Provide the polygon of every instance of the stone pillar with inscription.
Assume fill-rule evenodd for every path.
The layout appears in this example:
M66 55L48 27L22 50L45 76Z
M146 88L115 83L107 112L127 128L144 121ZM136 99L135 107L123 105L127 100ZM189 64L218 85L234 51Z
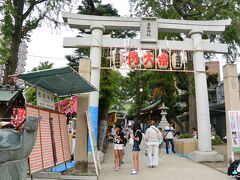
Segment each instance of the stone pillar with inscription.
M86 111L88 110L89 102L89 93L78 94L77 114L76 125L76 136L75 157L74 156L75 164L75 169L74 167L75 172L83 173L87 173L88 171L88 131L87 122ZM81 59L79 62L79 74L83 77L88 81L90 81L90 70L91 64L89 59Z
M233 159L239 159L240 155L239 153L234 153L232 149L233 147L231 136L230 121L228 112L231 111L240 111L239 91L239 84L238 79L237 68L236 64L226 64L223 68L224 88L225 110L226 120L227 140L227 158L228 162L231 162L235 160Z

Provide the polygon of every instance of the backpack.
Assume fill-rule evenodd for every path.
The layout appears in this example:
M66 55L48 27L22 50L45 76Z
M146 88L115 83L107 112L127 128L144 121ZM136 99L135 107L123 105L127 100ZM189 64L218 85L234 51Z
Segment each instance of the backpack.
M238 168L240 164L240 160L235 160L235 161L231 163L228 169L228 173L226 173L230 176L239 176L240 175L239 168Z
M135 132L140 131L142 135L141 143L140 141L139 144L141 150L142 150L147 148L147 144L145 136L146 135L139 130L138 130Z

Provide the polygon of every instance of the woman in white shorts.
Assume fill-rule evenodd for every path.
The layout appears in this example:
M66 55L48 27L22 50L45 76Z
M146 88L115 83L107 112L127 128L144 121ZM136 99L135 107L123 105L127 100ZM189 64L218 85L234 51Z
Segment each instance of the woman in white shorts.
M124 135L122 131L121 132L121 128L120 126L116 126L115 128L114 139L114 149L115 161L115 165L114 170L117 171L120 169L120 160L122 155L121 150L123 150L124 139Z

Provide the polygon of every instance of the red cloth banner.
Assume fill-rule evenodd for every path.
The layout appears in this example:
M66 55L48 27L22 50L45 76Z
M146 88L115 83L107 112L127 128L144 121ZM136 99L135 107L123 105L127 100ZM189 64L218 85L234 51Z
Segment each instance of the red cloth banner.
M60 107L60 112L66 114L66 115L69 114L76 114L77 112L77 105L78 97L76 96L72 96L74 97L68 98L66 99L59 102L60 103L55 103L55 108L57 111Z

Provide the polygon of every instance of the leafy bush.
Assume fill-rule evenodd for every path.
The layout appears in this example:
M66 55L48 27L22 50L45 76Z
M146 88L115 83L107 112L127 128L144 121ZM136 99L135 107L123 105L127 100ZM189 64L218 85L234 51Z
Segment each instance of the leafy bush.
M185 133L181 134L178 138L178 139L191 138L192 138L192 135L189 133Z
M218 145L223 144L222 140L221 140L220 136L216 135L214 137L216 138L212 139L212 145Z

